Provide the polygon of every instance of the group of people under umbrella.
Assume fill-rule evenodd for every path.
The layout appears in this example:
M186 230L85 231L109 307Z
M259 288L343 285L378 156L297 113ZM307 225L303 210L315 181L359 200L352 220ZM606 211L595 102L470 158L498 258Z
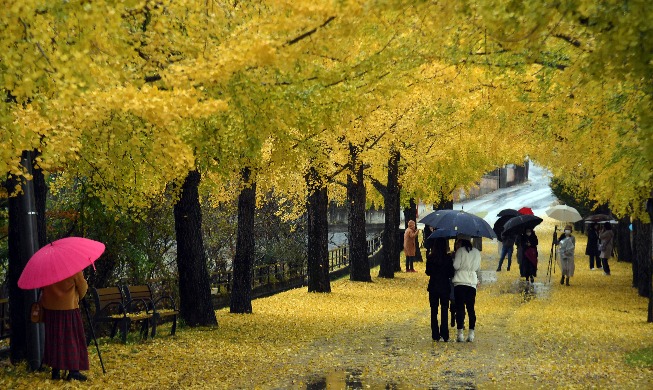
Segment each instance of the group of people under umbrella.
M509 259L506 270L510 272L513 248L516 244L520 275L525 278L527 284L533 284L538 268L538 238L534 230L543 220L533 214L532 209L525 207L518 210L504 209L498 214L499 218L492 228L483 218L461 210L437 210L423 217L419 222L425 225L424 245L427 251L426 272L430 277L428 287L431 315L432 340L437 341L449 341L448 318L450 310L452 319L451 325L457 328L456 341L474 341L476 317L474 308L477 288L479 284L478 274L481 266L480 251L472 245L471 238L497 238L501 243L501 252L497 271L501 271L504 259ZM596 256L597 267L609 275L608 260L612 252L612 234L610 222L605 222L598 231L591 225L588 235L588 246L586 254L590 255L590 268L594 269L593 260ZM559 237L554 234L551 252L553 260L554 246L558 246L555 254L559 257L562 277L560 283L569 286L575 267L574 259L575 243L572 224L567 224ZM559 221L577 222L583 219L575 209L565 205L558 205L545 210L548 216ZM410 221L405 237L405 243L416 236L415 221ZM598 222L601 217L589 216L587 222ZM464 335L466 314L468 318L468 337ZM455 239L453 251L449 249L449 239ZM407 271L412 269L407 261ZM438 310L442 320L438 322ZM546 274L551 274L550 267Z

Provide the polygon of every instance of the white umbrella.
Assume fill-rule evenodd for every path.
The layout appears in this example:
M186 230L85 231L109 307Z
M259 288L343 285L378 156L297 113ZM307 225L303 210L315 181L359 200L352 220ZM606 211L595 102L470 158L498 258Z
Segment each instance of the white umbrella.
M582 220L583 218L575 208L565 205L559 205L548 208L545 212L548 216L556 220L564 222L576 222Z

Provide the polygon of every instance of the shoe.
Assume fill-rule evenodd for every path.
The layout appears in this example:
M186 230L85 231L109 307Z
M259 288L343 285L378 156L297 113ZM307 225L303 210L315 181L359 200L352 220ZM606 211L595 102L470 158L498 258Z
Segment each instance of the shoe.
M52 372L52 380L60 380L61 378L61 374L59 369L54 369L53 367Z
M71 380L86 381L87 379L87 377L79 372L80 371L71 371L66 379L66 380L70 381Z
M596 268L592 267L591 266L590 271L594 271L595 269Z
M470 329L469 332L467 339L467 342L473 342L475 337L475 333L474 329Z
M569 277L567 277L566 280L566 286L570 286L569 279Z
M506 271L510 271L510 267L509 266L506 270Z
M566 277L562 276L560 283L562 286L564 284L565 278Z
M497 268L496 272L501 272L501 268Z
M464 342L465 340L464 334L464 330L462 329L458 329L457 332L457 337L456 341L459 342Z
M612 274L604 272L605 277L606 276L610 276Z

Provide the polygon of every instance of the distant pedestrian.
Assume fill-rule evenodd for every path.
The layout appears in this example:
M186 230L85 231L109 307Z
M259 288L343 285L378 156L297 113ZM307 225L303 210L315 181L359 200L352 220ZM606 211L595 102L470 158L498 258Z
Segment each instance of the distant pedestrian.
M520 267L520 273L521 277L525 277L526 281L534 282L534 277L537 277L538 254L537 247L538 243L538 239L533 229L527 228L521 236L520 239L520 244L522 251L522 257Z
M426 274L430 277L427 290L429 294L429 301L431 309L431 326L432 338L435 342L441 340L446 342L449 340L448 317L449 304L451 291L451 279L454 275L453 261L451 257L448 253L448 240L445 238L436 238L431 248L431 252L427 255L426 268ZM440 309L441 317L440 323L438 323L438 309Z
M513 233L508 235L502 235L502 242L500 258L497 269L497 272L501 271L502 265L505 258L507 257L508 261L506 270L510 272L512 258L516 237Z
M574 255L575 247L575 238L572 234L572 225L566 225L563 233L558 241L558 253L562 276L560 283L561 285L566 283L566 286L570 286L570 277L573 277L575 269Z
M406 272L415 272L414 267L414 263L416 256L416 242L415 238L418 233L416 226L415 221L411 220L408 223L408 227L405 232L404 237L404 249L406 260Z
M475 305L476 293L479 281L477 273L480 271L481 261L480 251L472 246L469 236L459 235L460 248L456 250L455 254L454 263L455 274L452 280L454 287L456 310L457 336L457 341L461 342L465 341L464 330L465 310L469 319L469 331L467 339L468 343L474 341L475 335L475 326L476 320Z
M592 224L588 227L587 234L587 243L586 247L585 254L589 256L589 264L590 270L595 270L595 262L596 264L596 269L602 269L599 246L599 230L600 226L597 224Z
M605 276L606 275L610 275L610 269L608 261L612 256L613 248L613 242L614 234L612 230L611 222L605 222L603 226L599 235L600 243L600 256Z

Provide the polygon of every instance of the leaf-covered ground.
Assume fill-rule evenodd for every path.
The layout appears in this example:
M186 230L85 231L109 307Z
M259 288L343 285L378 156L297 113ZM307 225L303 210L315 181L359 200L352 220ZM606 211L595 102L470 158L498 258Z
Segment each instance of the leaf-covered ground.
M484 282L478 291L476 339L474 343L436 343L430 338L428 301L423 263L417 263L417 273L398 273L393 280L373 278L373 283L354 283L344 279L333 282L331 294L309 294L302 288L254 301L252 315L230 315L227 309L217 311L219 327L214 329L180 329L175 337L168 336L164 326L156 339L122 345L117 341L101 340L101 352L108 374L102 373L95 347L90 347L91 368L88 383L51 382L47 372L28 373L24 365L12 368L5 360L0 368L0 389L26 389L68 387L127 389L209 388L242 389L315 389L365 388L376 389L481 388L600 388L636 389L653 388L653 367L628 364L627 354L653 346L653 324L646 323L647 300L638 296L632 288L630 263L612 262L612 277L589 269L585 250L585 236L577 233L576 274L569 287L559 285L559 270L554 274L550 285L545 280L551 244L552 222L538 228L540 240L540 267L533 291L518 279L517 266L497 274L497 280ZM496 244L485 240L483 250L483 268L488 279L493 279L498 258Z

